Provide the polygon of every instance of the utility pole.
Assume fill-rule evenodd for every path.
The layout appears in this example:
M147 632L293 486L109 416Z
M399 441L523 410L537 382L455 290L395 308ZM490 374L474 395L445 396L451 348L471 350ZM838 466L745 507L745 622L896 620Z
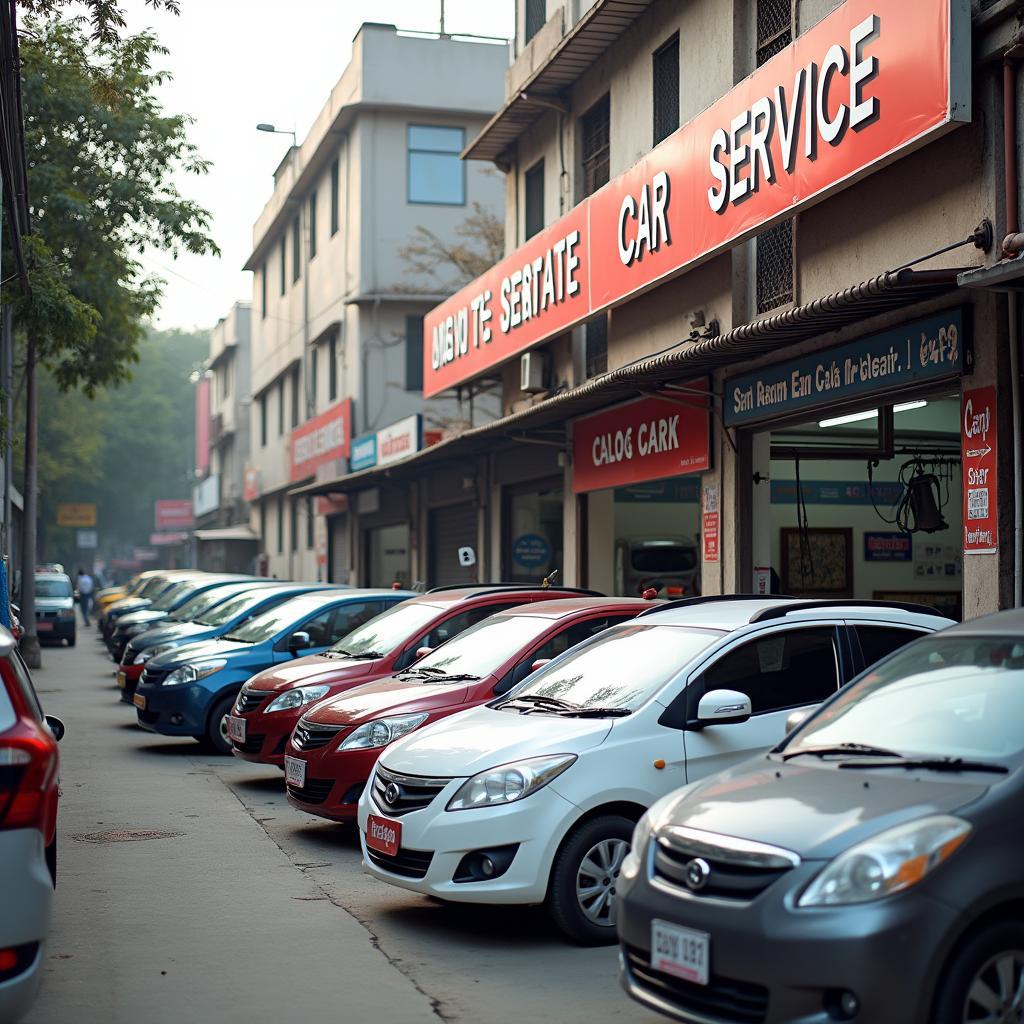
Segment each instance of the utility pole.
M27 331L26 355L25 479L21 585L21 619L24 632L20 646L26 664L30 669L41 668L41 654L36 625L34 583L37 536L38 497L37 476L38 413L37 394L37 357L34 337Z
M442 38L446 36L445 0L440 0L440 35Z

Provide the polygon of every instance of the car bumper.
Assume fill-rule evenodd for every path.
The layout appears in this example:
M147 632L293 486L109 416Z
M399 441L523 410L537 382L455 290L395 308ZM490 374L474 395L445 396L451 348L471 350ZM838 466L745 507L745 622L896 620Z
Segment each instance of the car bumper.
M430 861L421 877L412 877L406 864L384 858L367 848L365 836L369 813L392 817L376 805L370 792L365 793L359 805L358 819L364 866L370 874L400 887L454 902L507 904L536 904L545 901L551 865L562 839L580 813L579 808L556 793L550 785L520 801L499 807L450 812L444 809L465 779L453 779L428 807L392 819L402 823L400 854L408 850L420 855L419 862ZM508 869L497 878L457 883L453 878L464 857L471 852L515 845L515 854Z
M286 744L302 713L309 708L304 707L297 712L288 710L267 714L258 710L241 716L232 710L232 715L246 721L246 740L243 744L232 741L233 752L236 757L250 762L283 766Z
M145 730L171 736L191 736L204 734L206 726L206 720L213 698L212 692L194 684L170 687L139 684L132 698L136 707L138 724Z
M120 665L118 669L117 680L121 701L129 704L133 704L133 696L145 666L141 665Z
M47 618L49 619L37 619L36 625L37 635L40 641L55 640L70 640L76 637L76 622L73 618L65 619Z
M306 755L292 748L287 753L306 761L307 767L306 786L302 789L286 785L288 801L299 810L335 821L348 822L357 818L358 803L380 753L380 749L339 752L335 749L314 751Z
M944 939L957 921L956 911L916 892L855 906L797 909L795 899L822 865L805 863L747 903L672 893L650 880L649 871L619 883L620 980L625 991L643 1005L688 1024L717 1024L754 1020L767 1024L830 1024L843 1018L873 1024L921 1024L928 1019L931 999L925 979L930 978L941 959ZM652 919L704 932L710 937L710 978L707 986L679 979L650 967ZM841 993L853 993L860 1007L853 1018L844 1018L836 1009Z

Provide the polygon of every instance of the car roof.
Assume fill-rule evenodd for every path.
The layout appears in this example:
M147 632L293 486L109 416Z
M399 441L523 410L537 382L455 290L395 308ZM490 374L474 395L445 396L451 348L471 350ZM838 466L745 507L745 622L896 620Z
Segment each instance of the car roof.
M440 608L463 602L468 602L474 599L508 594L514 596L519 593L526 597L540 594L563 593L566 597L579 596L602 597L597 591L553 585L546 587L541 584L493 583L486 584L439 587L415 596L416 603L432 605Z
M70 582L70 578L67 573L45 572L37 572L33 575L35 579L62 580L66 580Z
M344 589L334 589L311 591L298 594L294 600L316 605L333 603L339 601L362 600L369 598L396 597L414 597L413 592L405 591L398 591L388 588Z
M1003 635L1015 633L1021 633L1024 640L1024 608L1014 608L968 620L950 627L944 632L948 634L979 635Z
M622 611L638 613L651 607L652 602L641 598L617 597L578 597L537 602L521 605L515 605L496 613L495 616L510 617L528 616L555 619L575 616L594 611Z

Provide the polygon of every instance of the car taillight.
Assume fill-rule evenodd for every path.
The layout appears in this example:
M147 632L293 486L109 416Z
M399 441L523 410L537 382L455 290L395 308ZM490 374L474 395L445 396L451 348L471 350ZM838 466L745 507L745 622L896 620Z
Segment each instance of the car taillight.
M48 823L47 799L57 768L57 757L53 744L40 735L29 734L0 739L0 830L34 827L46 832Z

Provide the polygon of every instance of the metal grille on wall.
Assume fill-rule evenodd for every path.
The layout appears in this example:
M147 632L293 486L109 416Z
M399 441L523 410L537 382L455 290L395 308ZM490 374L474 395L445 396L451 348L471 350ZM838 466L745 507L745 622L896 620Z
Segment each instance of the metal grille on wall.
M679 101L680 77L679 54L679 37L677 33L653 54L653 142L655 146L678 128L680 116Z
M757 0L757 25L756 62L759 67L793 41L793 19L792 0Z
M605 373L607 369L608 335L608 316L605 314L587 323L585 327L585 374L587 379Z
M525 11L524 42L529 42L544 25L546 12L546 0L526 0Z
M584 195L591 195L609 181L610 173L610 98L607 93L581 119L582 138L581 153Z

